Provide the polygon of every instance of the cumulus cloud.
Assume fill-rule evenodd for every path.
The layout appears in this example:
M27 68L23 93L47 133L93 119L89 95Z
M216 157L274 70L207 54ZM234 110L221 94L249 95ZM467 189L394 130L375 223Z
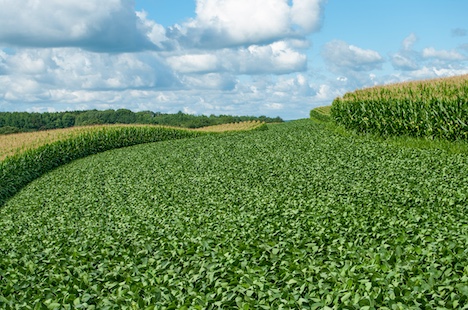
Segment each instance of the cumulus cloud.
M221 63L218 58L215 54L210 54L205 53L201 54L193 54L177 56L172 56L167 59L167 61L172 68L174 70L181 73L205 73L217 71L221 68Z
M150 42L146 34L147 29L135 13L132 1L120 0L104 0L100 1L88 0L69 0L65 1L55 0L44 1L28 0L21 1L11 0L2 0L2 8L0 12L0 43L16 47L78 47L97 52L115 52L136 51L154 48L154 44Z
M323 9L322 7L324 3L323 1L299 0L294 0L291 9L291 14L292 22L297 25L301 27L306 33L310 33L318 30L320 26L321 16Z
M400 51L391 55L390 59L393 66L396 69L404 71L412 71L420 69L420 53L414 51L414 44L418 41L418 37L413 33L412 33L402 41Z
M207 89L223 91L230 91L234 89L237 83L237 79L236 79L231 75L227 74L213 73L207 73L209 74L195 75L187 75L183 77L183 81L186 86L192 89L196 89L198 90L203 89Z
M325 44L322 50L322 56L331 69L338 72L349 71L370 71L380 69L384 60L382 56L376 51L368 49L363 49L354 45L350 45L343 41L335 40Z
M445 76L447 72L453 72L453 74L458 74L459 72L463 72L465 66L464 62L468 59L468 57L456 50L438 50L433 47L426 47L419 51L414 49L414 44L418 39L415 34L411 34L403 40L400 50L396 53L392 54L390 58L392 64L395 69L405 72L403 75L409 78L417 78L421 77L426 78L442 76ZM458 49L463 52L463 45Z
M409 71L416 70L420 67L418 63L413 56L413 53L403 52L402 52L394 54L391 58L391 62L394 68L405 71Z
M456 61L457 60L464 60L465 58L463 55L455 51L439 50L434 49L436 48L430 47L429 48L425 48L422 52L422 56L426 58L436 58L442 60Z
M261 46L253 45L239 51L235 60L237 63L239 73L246 74L254 74L271 73L282 74L296 72L305 70L307 66L307 60L306 56L289 47L287 43L283 41L279 41L265 46Z
M410 35L403 40L402 45L402 50L405 51L409 51L413 49L414 44L418 41L418 37L413 33L410 34Z
M266 45L251 45L247 47L242 47L234 49L223 49L206 53L201 53L171 56L167 60L172 69L180 73L199 73L228 72L232 74L285 74L307 70L307 56L295 50L288 42L280 41Z
M302 36L318 29L320 24L322 0L294 0L291 5L289 0L271 0L267 1L261 0L197 0L196 13L196 18L182 25L177 25L169 29L168 36L187 46L202 48L219 48L236 46L261 45L266 44L289 37Z
M308 35L320 29L324 0L198 0L195 18L167 28L150 19L144 11L135 12L134 2L127 0L88 0L48 1L26 0L22 1L0 0L2 8L0 12L0 110L54 111L59 110L126 108L134 110L148 110L170 112L184 111L207 114L280 115L288 119L307 116L309 107L304 109L304 100L322 100L325 93L320 85L315 85L306 71L308 62L305 50L311 48Z
M121 91L127 89L174 89L181 88L180 81L155 53L151 52L134 54L130 53L114 55L110 57L106 54L87 52L74 48L63 48L59 49L23 49L13 54L0 53L0 69L5 74L0 76L0 98L11 101L34 102L44 100L53 103L53 98L70 100L74 97L73 93L86 91L90 93L97 91Z

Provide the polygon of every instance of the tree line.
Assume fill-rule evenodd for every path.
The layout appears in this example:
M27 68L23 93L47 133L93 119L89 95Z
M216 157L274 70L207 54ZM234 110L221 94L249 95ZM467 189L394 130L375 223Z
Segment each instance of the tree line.
M116 110L106 110L102 111L96 110L57 112L33 113L25 112L0 112L0 134L4 134L64 128L76 126L111 124L148 124L174 126L188 128L197 128L214 125L246 121L250 121L257 120L269 123L274 122L284 122L280 117L272 118L264 116L257 117L253 116L209 115L193 115L184 113L180 111L174 114L147 111L137 112L133 112L127 109L120 109Z

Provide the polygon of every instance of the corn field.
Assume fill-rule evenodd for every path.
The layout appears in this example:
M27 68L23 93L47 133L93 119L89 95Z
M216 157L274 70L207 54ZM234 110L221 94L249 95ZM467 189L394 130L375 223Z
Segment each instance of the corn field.
M403 83L376 87L354 91L334 100L331 109L331 116L339 124L362 133L375 133L383 136L398 135L405 135L418 137L441 138L451 140L468 140L468 75L455 77Z
M330 112L331 106L320 106L322 107L317 107L311 110L310 113L310 118L320 121L325 122L329 122L330 120Z
M38 132L13 134L0 136L0 206L27 184L45 173L71 161L108 150L145 143L196 137L209 134L225 134L229 132L256 131L269 129L264 122L256 121L247 121L238 123L204 127L195 130L178 128L146 125L131 125L89 126Z
M26 151L36 149L45 145L60 141L71 139L79 135L86 134L90 134L104 130L119 130L119 128L143 128L158 130L157 128L162 128L183 129L179 127L174 127L155 125L123 124L115 125L104 125L82 126L60 129L49 130L0 135L0 161L10 156L17 155ZM233 123L209 126L193 129L188 129L184 128L184 130L216 133L221 133L235 131L262 130L268 129L266 123L258 121L247 121L243 122Z
M179 129L151 126L101 126L85 131L80 132L65 139L45 144L38 147L19 151L17 154L7 157L0 162L0 207L10 198L30 182L44 174L60 166L68 163L76 159L103 152L108 150L130 146L138 144L185 138L197 137L207 133Z

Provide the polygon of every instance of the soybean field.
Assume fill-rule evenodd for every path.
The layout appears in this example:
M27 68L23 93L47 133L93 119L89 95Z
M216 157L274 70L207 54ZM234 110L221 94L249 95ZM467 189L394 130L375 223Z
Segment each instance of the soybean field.
M424 150L396 147L364 137L339 135L310 119L267 126L269 130L165 141L112 150L77 160L56 169L33 181L8 201L0 210L0 309L324 309L401 309L464 308L468 302L468 162L465 154L450 154L440 150Z

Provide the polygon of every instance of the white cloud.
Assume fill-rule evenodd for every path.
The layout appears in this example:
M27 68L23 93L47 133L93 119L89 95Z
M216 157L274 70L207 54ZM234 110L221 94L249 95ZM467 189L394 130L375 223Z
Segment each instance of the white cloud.
M458 69L460 68L454 68L448 67L444 68L440 68L432 66L424 66L419 69L412 71L397 75L398 79L398 82L403 81L412 80L427 79L441 77L447 77L451 76L468 74L468 69L464 68Z
M291 7L288 0L271 0L267 1L261 0L197 0L196 18L182 25L177 25L169 29L168 36L179 41L183 45L202 48L219 48L254 44L259 45L266 44L289 37L307 34L318 29L320 24L322 4L324 0L294 0ZM299 26L300 31L296 30Z
M223 49L201 54L201 53L167 57L167 60L172 69L179 73L199 73L228 72L234 74L285 74L307 70L307 56L291 48L289 42L281 41L266 45L251 45L247 47L243 47L231 49Z
M411 71L416 70L420 68L420 53L414 51L413 46L417 42L418 38L415 33L411 33L410 35L405 38L402 42L401 46L400 51L391 55L390 58L392 64L395 69L400 70L407 71Z
M402 49L406 51L414 49L413 48L414 44L418 41L418 37L413 33L410 34L410 35L403 40L402 45Z
M174 70L181 73L201 73L218 71L220 67L220 64L217 56L213 54L193 54L191 55L173 56L168 58L167 61L172 68Z
M324 2L322 1L300 0L293 0L293 4L291 10L292 22L297 25L301 27L305 32L309 33L315 31L320 27L321 15L323 10L322 6Z
M370 70L380 69L384 60L380 54L374 50L366 49L351 45L343 41L335 40L325 44L322 50L322 55L324 59L328 64L332 70L341 72L346 71L372 71Z
M173 74L171 69L164 65L157 55L152 52L134 54L130 53L126 54L109 55L98 53L87 52L73 48L62 48L60 49L22 49L11 55L4 53L0 54L0 69L6 73L0 76L0 97L7 101L30 102L38 102L46 100L50 104L54 104L55 100L64 100L77 103L76 93L104 91L121 91L127 89L161 89L180 88L180 80ZM87 96L81 95L80 98L84 100Z
M209 89L214 90L226 91L230 91L234 89L237 83L237 81L233 76L225 74L213 73L207 73L209 74L197 75L188 75L184 76L182 80L186 86L192 89L199 90Z
M147 18L147 13L143 11L144 12L136 12L137 17L139 18L139 22L144 26L144 30L148 39L160 50L169 49L172 44L166 36L166 30L163 26L158 24L154 21Z
M391 58L391 60L393 67L397 69L406 71L417 70L419 67L419 65L412 53L407 51L402 51L402 52L394 54Z
M429 48L425 48L422 52L422 56L426 58L436 58L442 60L456 61L457 60L464 60L465 58L463 55L455 51L439 50L434 49L436 48L430 47Z
M418 38L415 34L411 34L403 40L400 51L391 55L391 62L394 68L398 70L407 71L410 75L415 76L434 77L439 76L437 72L448 70L451 71L457 71L464 68L464 63L468 58L462 54L455 50L437 50L433 47L427 47L420 51L414 50L414 44ZM459 50L463 50L463 46L461 46Z
M283 41L279 41L265 46L252 45L247 48L244 48L235 53L232 65L240 74L258 74L271 73L280 74L296 72L305 70L307 65L307 60L306 56L290 48L287 43Z
M145 33L145 27L135 13L132 1L120 0L104 0L100 1L90 0L50 0L46 1L28 0L21 1L13 0L2 0L0 15L0 43L15 47L77 47L100 52L112 52L135 51L154 48L153 44L149 41Z
M2 8L0 12L0 110L22 110L35 111L122 108L171 112L180 110L207 113L250 114L275 116L281 113L287 117L306 116L309 110L300 108L306 97L316 95L317 89L306 72L308 63L306 51L311 45L307 36L320 28L323 0L197 0L196 18L167 29L147 17L146 11L135 12L133 0L85 0L51 1L26 0L22 1L0 0Z

